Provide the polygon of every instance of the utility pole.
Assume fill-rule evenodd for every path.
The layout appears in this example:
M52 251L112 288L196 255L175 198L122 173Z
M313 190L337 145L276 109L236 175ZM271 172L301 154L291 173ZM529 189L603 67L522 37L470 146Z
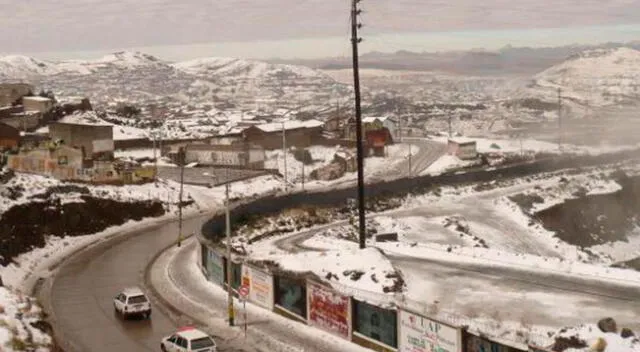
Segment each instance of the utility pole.
M184 185L184 171L186 160L186 147L181 147L179 152L180 172L180 179L179 200L178 209L179 215L178 232L178 246L179 248L184 237L183 234L183 223L182 208L182 204Z
M357 168L358 200L359 222L359 248L364 250L366 242L364 191L363 158L363 143L362 128L361 105L359 73L358 50L358 45L362 40L358 35L358 29L362 27L358 20L358 16L362 11L356 7L360 0L352 0L351 16L352 48L353 69L354 83L355 105L356 138L357 152Z
M286 135L285 122L283 119L282 124L282 143L283 147L282 148L283 152L284 182L285 186L285 190L286 192L288 188L287 171L287 161L286 140Z
M304 192L305 186L305 165L304 158L303 156L302 167L302 189Z
M229 326L234 326L234 309L233 300L232 281L232 277L231 244L231 235L230 214L229 193L230 189L229 182L229 169L227 166L225 173L225 213L226 235L227 268L227 281L228 303L228 308Z
M151 135L153 143L153 151L154 167L155 171L154 180L155 185L157 186L158 176L158 164L157 153L156 149L157 145L156 133L152 130Z
M409 176L413 175L412 174L412 146L410 142L409 145L409 154L408 158L409 166Z
M563 144L562 137L562 89L558 87L558 140L558 145L560 153L562 153L562 142Z
M452 136L452 116L450 112L449 111L448 120L448 135L450 139Z

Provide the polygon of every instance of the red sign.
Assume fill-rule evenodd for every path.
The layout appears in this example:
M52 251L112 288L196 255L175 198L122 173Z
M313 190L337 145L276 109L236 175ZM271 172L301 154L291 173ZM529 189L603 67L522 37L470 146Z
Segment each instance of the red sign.
M241 297L246 298L249 294L249 288L246 286L241 286L238 292Z
M350 324L350 299L318 284L308 282L307 287L308 292L309 320L310 325L312 325L345 338L349 338L350 332L349 328Z

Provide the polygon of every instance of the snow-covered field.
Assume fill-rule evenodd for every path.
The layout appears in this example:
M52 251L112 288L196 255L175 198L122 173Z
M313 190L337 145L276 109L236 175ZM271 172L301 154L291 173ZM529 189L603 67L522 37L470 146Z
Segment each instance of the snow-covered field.
M574 324L590 322L610 314L628 324L636 314L618 306L585 305L584 297L571 292L545 292L530 288L528 294L505 283L497 284L499 293L491 289L485 278L466 278L467 288L460 280L446 279L447 273L431 273L428 268L433 260L444 268L463 266L506 272L535 273L541 277L552 275L570 280L586 280L632 288L640 287L640 272L610 267L614 262L640 256L638 236L630 235L629 240L608 244L609 251L603 250L606 245L591 247L588 251L563 241L531 218L532 214L581 195L606 194L618 191L622 187L609 176L617 170L624 170L629 176L638 174L637 165L621 164L613 167L601 168L597 167L572 172L562 171L523 178L461 187L441 187L426 195L412 195L403 200L400 207L377 214L369 214L368 227L379 233L398 232L399 242L376 242L372 238L367 241L368 247L381 249L394 269L399 269L406 285L402 291L403 301L453 324L468 325L474 330L513 342L528 340L550 343L549 335L562 327L563 322ZM316 226L313 233L300 228L306 236L301 248L313 248L322 252L303 252L289 255L280 248L283 239L295 238L296 232L265 239L248 247L249 257L273 260L284 269L296 271L310 271L324 278L337 265L368 263L370 258L358 257L357 246L350 234L354 230L344 219L319 209L316 215L327 217L329 222L343 220L339 223ZM367 282L340 279L333 282L335 288L348 294L365 296L367 300L383 304L389 302L389 297ZM540 196L540 201L530 208L517 204L511 197L524 194ZM515 311L504 311L505 305L488 303L480 304L489 295L494 295L496 300L520 306ZM279 223L295 228L295 221L287 222L285 218L270 220L276 230ZM365 271L363 278L378 272L381 268L377 266ZM563 308L574 303L581 307L576 311ZM451 289L457 292L456 299L450 295ZM462 273L448 268L454 276ZM412 264L426 260L424 266ZM538 312L530 310L538 306ZM549 320L549 313L555 320Z
M8 352L27 351L42 352L49 351L52 341L51 337L31 324L41 321L43 313L33 298L13 292L4 287L0 287L0 351Z

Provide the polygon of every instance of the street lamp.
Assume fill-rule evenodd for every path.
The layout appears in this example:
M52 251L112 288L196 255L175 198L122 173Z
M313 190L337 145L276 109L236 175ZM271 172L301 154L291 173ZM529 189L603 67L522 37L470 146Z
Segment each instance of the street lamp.
M227 166L226 170L225 181L225 216L226 238L226 245L227 267L226 269L227 279L228 307L228 317L230 326L234 326L234 307L233 302L232 281L231 258L231 237L230 214L230 208L229 193L230 189L229 180L229 170ZM214 181L212 186L215 186L215 180L219 179L214 173L204 172L203 176L211 176Z

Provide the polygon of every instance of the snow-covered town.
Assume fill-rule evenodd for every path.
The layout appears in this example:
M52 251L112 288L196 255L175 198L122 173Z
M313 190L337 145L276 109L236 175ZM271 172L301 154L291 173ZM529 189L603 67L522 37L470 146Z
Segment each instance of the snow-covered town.
M0 7L16 13L0 26L0 351L77 352L93 351L250 352L272 351L490 352L640 352L640 137L638 131L640 40L626 34L640 18L628 17L622 24L604 15L637 13L628 3L558 7L561 15L509 32L501 23L525 23L530 16L547 18L537 6L518 0L513 4L373 4L352 0L350 6L311 2L292 7L277 0L270 9L225 1L219 4L128 2L82 6L63 0L55 10L40 0L21 8ZM578 24L590 25L586 13L604 23L595 37L566 24L569 15ZM309 25L331 38L323 41L290 18L312 14ZM240 22L250 23L261 42L235 36ZM345 17L352 37L328 30ZM466 13L484 17L479 29L467 26ZM226 35L213 40L201 34L215 28ZM437 15L444 32L425 24L435 19L426 13ZM359 26L366 20L389 21L389 25ZM114 13L132 24L115 26ZM48 13L43 23L32 20L41 11ZM528 38L557 37L547 44ZM101 16L97 24L78 17ZM490 50L492 40L503 44ZM77 18L73 27L65 18Z

